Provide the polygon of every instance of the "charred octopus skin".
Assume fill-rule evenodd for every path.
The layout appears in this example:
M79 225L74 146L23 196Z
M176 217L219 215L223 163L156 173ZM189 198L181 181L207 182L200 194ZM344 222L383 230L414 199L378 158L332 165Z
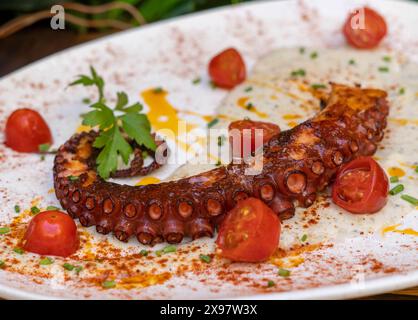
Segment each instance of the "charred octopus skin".
M141 244L152 244L163 241L179 244L186 235L193 239L212 236L215 228L238 200L251 196L261 199L277 213L282 220L294 216L295 206L308 207L314 203L318 192L328 184L340 166L359 156L375 154L378 142L382 140L389 108L386 99L386 91L332 84L332 90L325 108L313 118L306 121L290 130L282 132L273 138L263 147L261 173L247 176L245 171L251 164L231 164L194 176L175 181L143 186L122 185L102 180L96 172L96 163L97 151L92 146L96 133L92 132L76 134L59 149L54 162L54 182L56 195L64 209L74 218L78 218L81 224L86 227L95 225L98 232L104 234L112 233L121 241L126 241L134 235Z

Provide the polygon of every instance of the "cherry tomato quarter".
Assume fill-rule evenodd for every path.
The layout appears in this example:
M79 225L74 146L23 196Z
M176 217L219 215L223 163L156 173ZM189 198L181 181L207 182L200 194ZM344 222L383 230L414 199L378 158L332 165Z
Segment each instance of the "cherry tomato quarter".
M267 260L274 252L278 246L281 228L280 221L276 214L262 201L256 198L247 198L247 199L239 201L237 205L228 213L221 225L216 242L222 257L235 261L246 262L259 262Z
M231 89L245 80L246 76L246 68L245 63L240 53L236 49L232 48L228 48L217 55L211 59L208 68L209 75L214 84L219 87L227 89Z
M355 48L364 49L371 49L377 47L378 45L387 33L387 25L384 18L374 10L368 7L364 7L356 10L349 15L343 27L343 33L348 43Z
M332 198L335 204L352 213L375 213L384 207L387 201L388 196L389 184L388 179L384 171L376 161L371 157L360 157L346 164L339 169L332 190Z
M66 257L75 253L79 247L79 239L76 226L74 221L71 217L64 213L56 210L45 211L38 214L31 220L25 234L23 242L23 248L27 251L43 255L50 255Z
M27 152L29 153L38 152L40 144L52 144L52 136L49 128L45 121L37 111L25 108L23 109L19 109L13 112L8 118L6 123L5 136L6 140L5 142L7 146L18 152Z

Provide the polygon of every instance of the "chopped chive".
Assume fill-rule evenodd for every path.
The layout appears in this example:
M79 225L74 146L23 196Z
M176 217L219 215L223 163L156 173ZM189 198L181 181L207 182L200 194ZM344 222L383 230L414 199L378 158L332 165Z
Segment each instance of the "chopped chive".
M200 253L199 258L200 260L206 263L210 263L212 259L211 258L210 256L201 254Z
M290 276L291 273L290 270L280 268L278 272L278 275L282 277L286 277Z
M162 249L163 253L170 253L175 252L177 248L175 248L177 247L173 245L169 245L167 246Z
M246 107L247 110L252 110L254 106L251 102L247 104Z
M0 260L0 269L4 267L5 266L5 262L2 260Z
M418 173L418 166L415 167L415 172Z
M69 271L71 271L76 267L68 263L64 263L63 266L63 268Z
M215 165L217 166L221 166L221 162L219 159Z
M86 97L87 98L83 98L82 101L84 104L90 104L91 102L91 100L90 99Z
M399 182L399 178L396 176L391 176L390 179L391 184L392 183L396 183Z
M161 87L157 87L153 89L153 92L157 94L162 93L163 92L163 88Z
M55 206L47 206L46 211L52 211L59 210L59 208Z
M68 175L68 180L72 181L76 181L80 178L78 176L74 176L70 175L69 177Z
M159 257L162 256L163 252L162 250L158 250L156 252L155 250L155 254Z
M301 241L304 242L306 241L308 237L307 234L305 234L301 237Z
M21 210L19 205L15 205L14 207L15 213L20 213L20 209Z
M400 88L398 93L400 94L398 95L402 95L405 94L405 88L401 87L403 88Z
M199 84L201 82L201 78L199 77L195 78L192 82L194 84Z
M389 72L389 68L387 67L380 67L378 68L379 72Z
M299 69L295 70L291 72L291 76L295 77L296 76L304 76L306 75L306 71L303 69Z
M316 59L318 57L318 53L315 51L316 52L312 52L310 55L311 60L312 59Z
M140 255L145 256L147 256L149 252L148 250L143 249L140 251Z
M102 287L108 289L116 287L116 282L112 280L110 281L106 281L102 282Z
M212 89L216 89L217 87L217 85L212 81L210 81L210 85Z
M314 89L317 89L326 88L326 85L322 84L313 84L310 86Z
M390 195L395 195L403 191L404 190L404 186L401 184L398 185L392 188L389 192Z
M418 199L414 197L407 195L401 195L401 199L402 199L410 203L415 206L418 206Z
M245 89L244 91L246 92L249 92L253 90L253 87L250 86L246 88Z
M351 59L347 62L351 65L354 65L356 63L354 59Z
M208 128L210 128L217 124L219 121L219 119L218 118L214 118L214 119L210 121L207 125Z
M303 47L299 48L299 52L300 54L304 54L305 53L305 49L306 48Z
M19 248L14 248L13 251L18 254L24 254L25 251L23 249Z
M391 57L389 56L385 56L381 59L386 62L390 62L391 61Z
M44 161L45 159L45 155L42 154L40 158L41 161Z
M38 147L39 152L48 152L49 148L50 150L51 145L47 143L43 144L40 144Z
M52 258L48 257L47 258L41 259L39 263L41 265L50 265L54 263L54 260Z
M271 287L275 286L275 282L271 280L270 279L267 283L267 287Z
M77 275L82 271L83 267L79 266L76 266L74 269Z
M226 138L224 135L220 135L222 136L218 136L217 141L218 139L218 146L222 146L223 145Z
M37 214L41 211L40 210L38 207L34 206L32 206L30 210L32 214Z
M1 228L0 229L0 235L6 234L10 232L10 228L8 227L3 227Z

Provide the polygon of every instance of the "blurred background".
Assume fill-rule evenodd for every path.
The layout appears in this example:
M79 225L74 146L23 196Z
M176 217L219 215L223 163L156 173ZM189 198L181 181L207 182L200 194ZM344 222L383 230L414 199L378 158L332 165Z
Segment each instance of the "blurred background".
M0 77L31 62L53 53L74 45L103 36L108 34L160 20L207 9L227 5L231 5L252 0L122 0L118 1L104 0L61 1L57 0L0 0ZM61 4L65 9L66 25L65 30L53 31L50 26L51 16L51 7L56 4Z

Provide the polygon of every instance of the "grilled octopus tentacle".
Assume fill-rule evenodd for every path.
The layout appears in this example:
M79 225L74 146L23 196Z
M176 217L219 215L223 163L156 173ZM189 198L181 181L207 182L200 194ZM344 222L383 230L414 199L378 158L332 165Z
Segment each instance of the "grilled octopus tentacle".
M334 84L326 107L315 117L302 123L291 130L285 131L274 137L264 146L260 156L263 164L261 172L255 175L246 175L245 171L251 164L231 164L194 176L174 181L152 185L140 186L121 185L105 181L97 175L95 160L98 152L91 146L96 136L95 132L76 134L60 148L55 158L54 171L54 182L56 195L62 206L74 218L78 218L83 226L96 225L97 231L104 234L112 232L120 241L126 241L132 236L136 236L140 243L149 244L164 241L171 243L178 243L186 236L196 238L213 235L214 229L222 220L226 212L232 208L239 200L250 196L260 198L283 219L291 218L294 214L295 206L308 207L315 201L317 192L324 189L341 165L361 155L371 155L376 151L377 143L382 139L389 108L386 99L386 93L380 90L355 88ZM68 179L69 175L78 177L78 179Z

